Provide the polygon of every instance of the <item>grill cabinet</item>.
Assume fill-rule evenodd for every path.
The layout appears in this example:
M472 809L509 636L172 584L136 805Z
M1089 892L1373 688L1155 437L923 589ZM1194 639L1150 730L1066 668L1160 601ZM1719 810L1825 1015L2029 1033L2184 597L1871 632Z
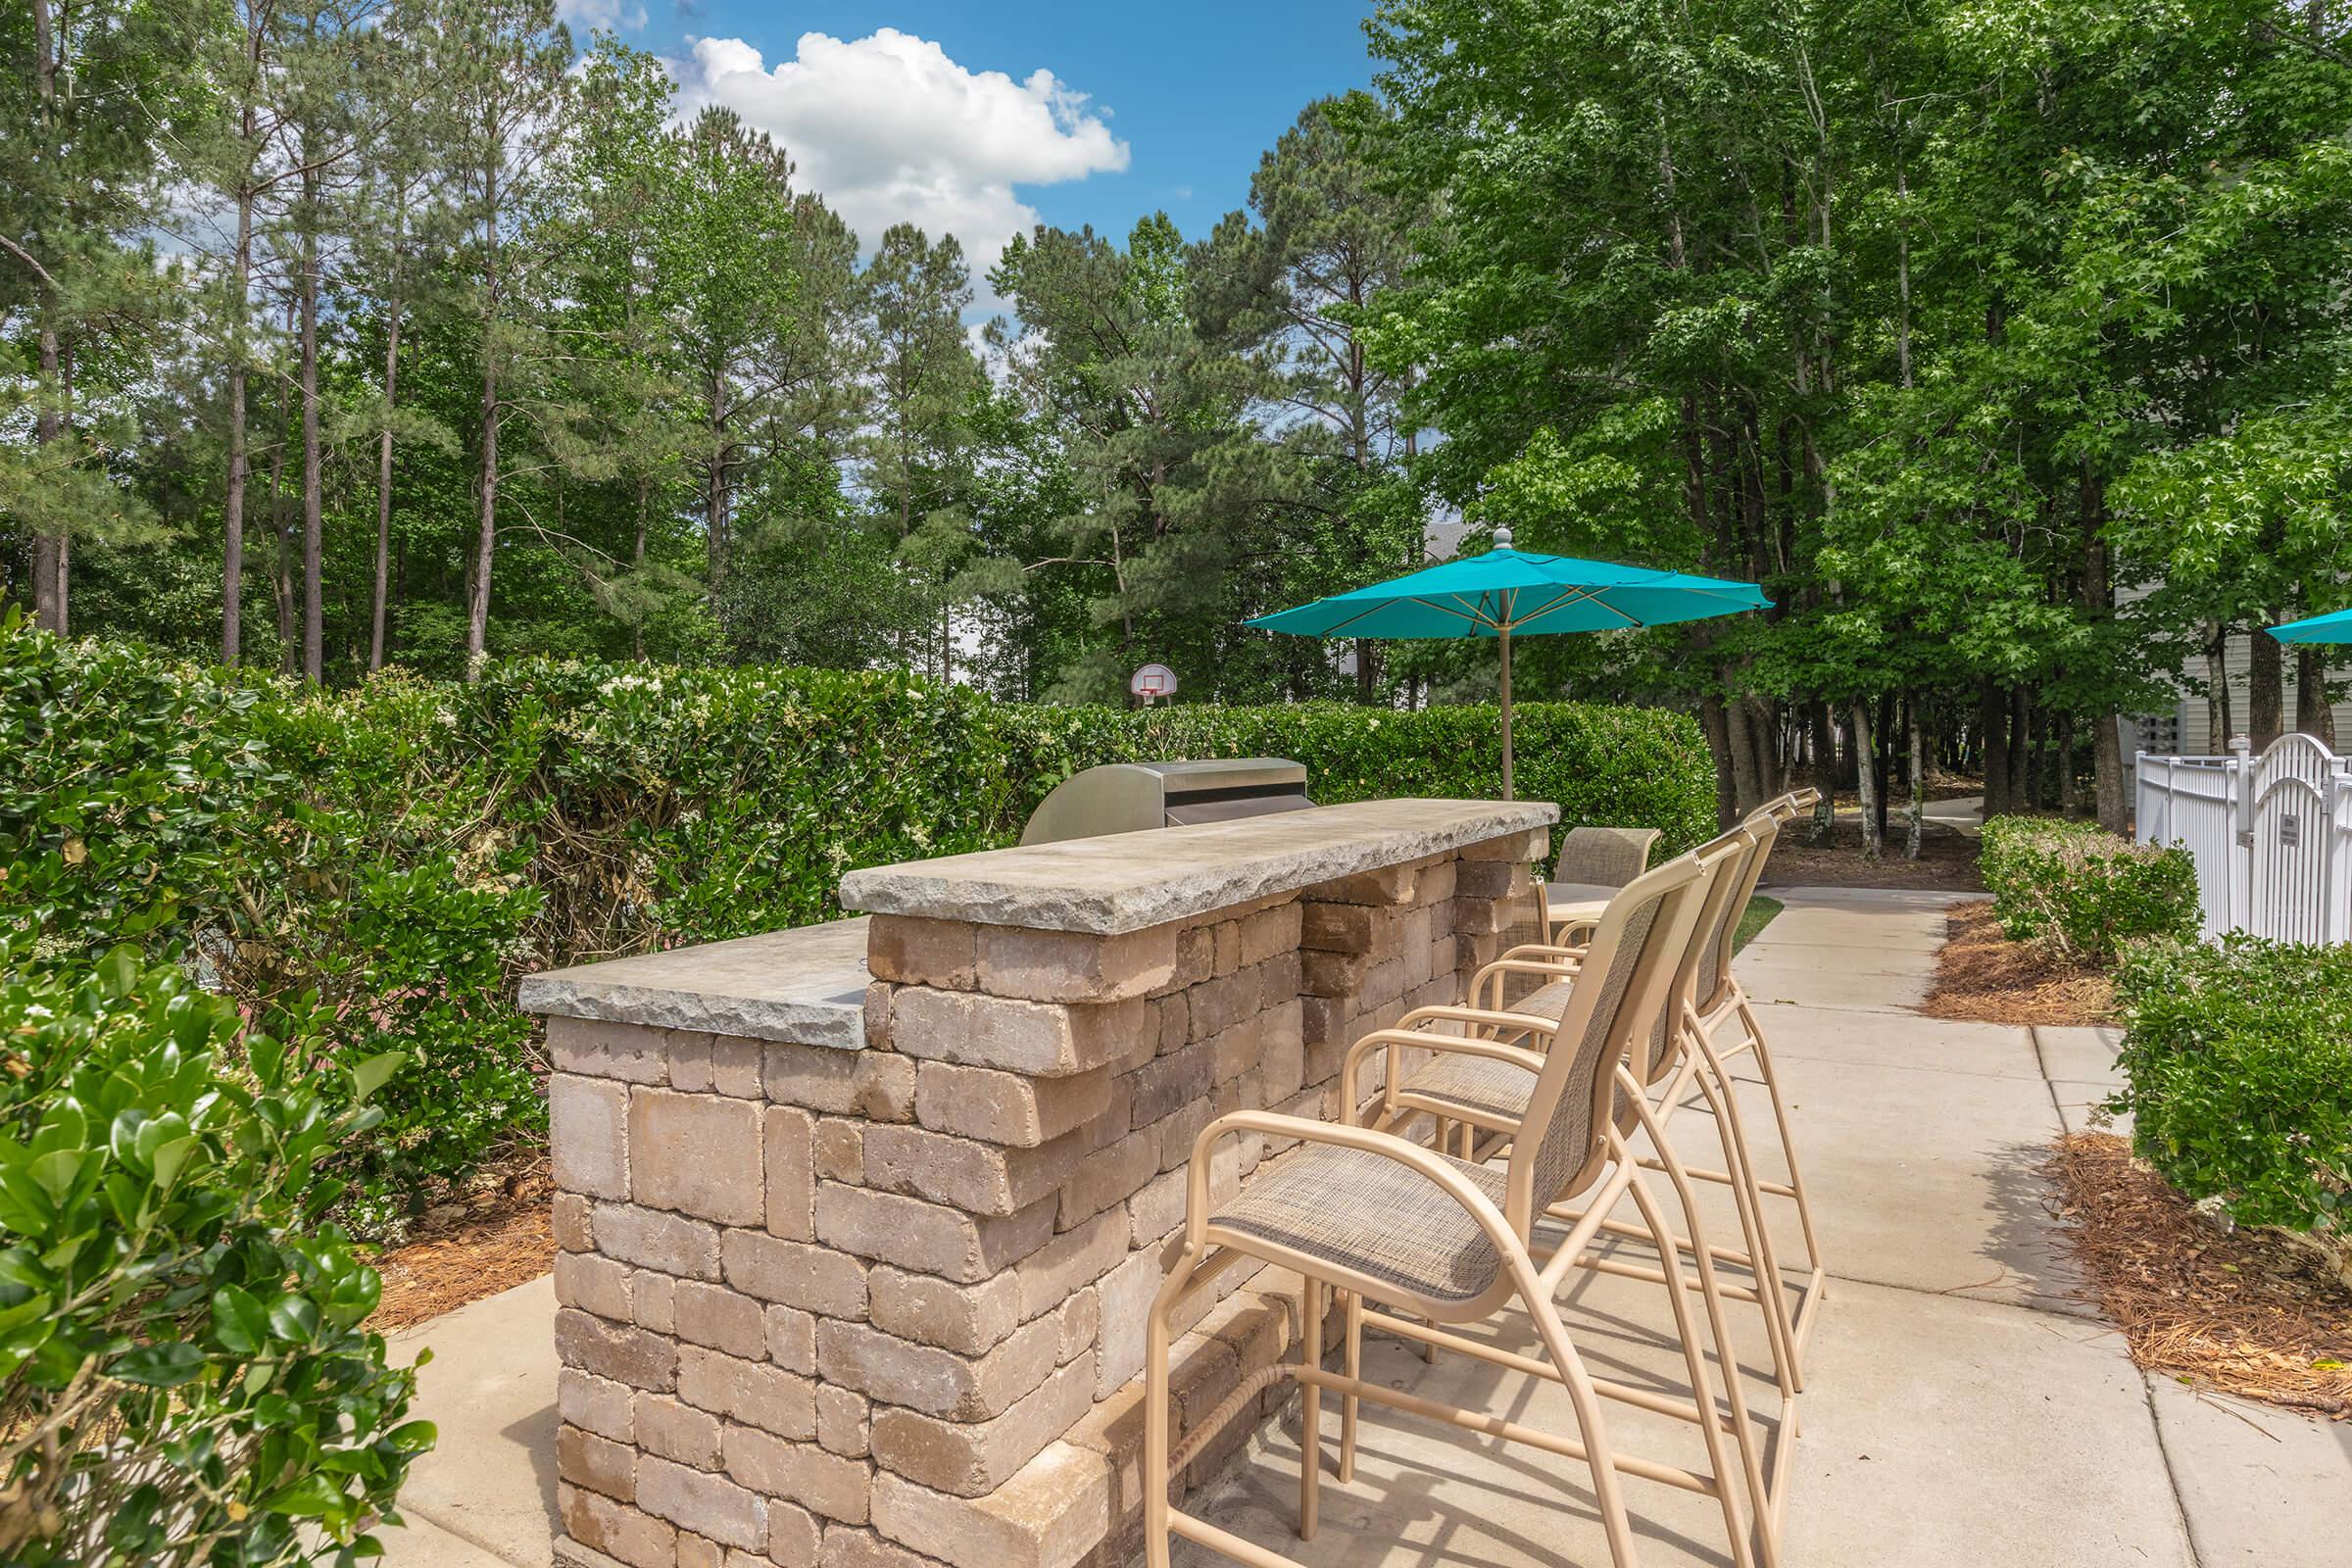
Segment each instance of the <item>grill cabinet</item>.
M1282 759L1254 758L1105 764L1080 771L1050 792L1026 824L1020 842L1027 845L1161 827L1225 821L1308 808L1314 804L1305 793L1305 771L1301 763Z

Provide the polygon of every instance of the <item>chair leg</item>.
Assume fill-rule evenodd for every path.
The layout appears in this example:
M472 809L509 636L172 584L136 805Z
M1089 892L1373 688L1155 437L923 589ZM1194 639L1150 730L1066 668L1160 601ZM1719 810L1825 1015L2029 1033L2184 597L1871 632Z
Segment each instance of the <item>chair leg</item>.
M1823 1257L1789 1128L1786 1107L1761 1026L1746 996L1741 994L1738 1003L1739 1015L1749 1038L1761 1079L1770 1097L1806 1250L1808 1268L1817 1275L1825 1273Z
M1508 1259L1520 1295L1527 1303L1548 1358L1560 1372L1578 1423L1580 1439L1585 1446L1596 1503L1610 1549L1613 1568L1637 1568L1637 1554L1621 1486L1595 1387L1572 1344L1549 1295L1524 1253Z
M1342 1397L1341 1448L1338 1477L1343 1485L1353 1483L1354 1476L1360 1397L1351 1391ZM1361 1350L1364 1305L1360 1293L1349 1292L1345 1295L1346 1323L1345 1373L1351 1383L1360 1380Z
M1301 1387L1300 1494L1297 1531L1300 1541L1313 1541L1318 1525L1320 1477L1322 1468L1320 1427L1321 1389L1316 1383L1308 1382ZM1304 1366L1318 1367L1322 1365L1323 1284L1309 1276L1303 1280L1301 1294L1301 1353Z
M1200 1258L1190 1246L1181 1251L1150 1309L1147 1321L1146 1371L1147 1376L1144 1491L1147 1568L1170 1568L1170 1333L1168 1313L1181 1298Z
M1706 1244L1694 1189L1647 1101L1636 1096L1635 1110L1674 1189L1684 1213L1702 1298L1726 1386L1726 1396L1765 1568L1779 1568L1781 1557L1773 1498L1755 1444L1754 1430L1748 1414L1738 1350L1728 1329L1711 1248ZM1673 1294L1679 1298L1683 1289L1679 1254L1668 1231L1658 1235L1659 1253L1675 1283ZM1653 1208L1648 1215L1654 1231L1660 1227ZM1634 1184L1639 1201L1643 1189L1637 1175ZM1711 1422L1714 1414L1711 1404L1701 1411ZM1784 1421L1794 1406L1784 1404Z
M1695 1078L1713 1115L1731 1188L1772 1350L1776 1377L1785 1399L1803 1390L1801 1361L1767 1216L1729 1072L1702 1032L1693 1031L1698 1054Z
M1752 1568L1754 1560L1716 1412L1713 1391L1678 1263L1672 1228L1665 1224L1646 1183L1636 1173L1628 1185L1661 1257L1669 1261L1664 1289L1669 1299L1675 1332L1683 1350L1707 1459L1726 1526L1735 1568ZM1716 1345L1728 1387L1740 1376L1736 1354L1723 1342L1718 1324ZM1695 1233L1696 1215L1689 1215L1693 1244L1704 1245ZM1627 1157L1620 1142L1620 1158Z

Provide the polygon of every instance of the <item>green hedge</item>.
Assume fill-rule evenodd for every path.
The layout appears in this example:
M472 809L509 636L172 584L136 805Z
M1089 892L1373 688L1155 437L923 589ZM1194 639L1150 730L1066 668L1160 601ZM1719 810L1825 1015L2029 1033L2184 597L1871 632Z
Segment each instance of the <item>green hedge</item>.
M405 1420L416 1374L387 1365L385 1341L361 1327L379 1300L380 1281L325 1219L339 1193L318 1168L375 1118L368 1092L399 1069L397 1054L327 1069L299 1033L285 1044L247 1032L231 1002L196 989L172 965L142 968L127 947L72 976L0 957L0 1561L23 1566L351 1562L379 1553L370 1530L388 1514L411 1460L434 1445L432 1426Z
M1156 757L1283 754L1305 763L1316 799L1329 803L1392 795L1494 796L1500 782L1494 710L1469 707L1403 712L1326 705L1232 710L1180 705L1144 711L1017 706L898 674L779 668L685 669L541 662L498 665L474 688L387 673L352 691L313 693L271 678L171 664L131 648L55 641L12 622L0 636L0 751L21 761L0 778L0 930L38 935L35 962L70 970L127 941L155 958L183 958L265 1026L316 1014L327 1050L352 1057L399 1048L413 1062L380 1096L385 1125L349 1158L352 1222L381 1235L514 1139L540 1136L532 1024L511 1006L515 978L531 970L806 923L839 913L833 890L849 868L1009 844L1046 791L1082 766ZM1693 721L1662 711L1532 703L1517 710L1520 793L1561 803L1564 821L1654 825L1680 848L1712 831L1713 768Z
M2185 848L2139 846L2089 823L2043 817L2002 816L1984 825L1979 864L2006 936L2044 943L2072 962L2112 962L2127 943L2139 938L2188 938L2198 933L2201 921L2194 865Z
M2118 999L2128 1023L2120 1059L2129 1081L2112 1107L2134 1115L2134 1151L2191 1199L2219 1200L2242 1223L2342 1230L2347 1192L2352 1189L2352 946L2276 944L2233 933L2217 946L2192 942L2149 944L2130 952L2116 974Z

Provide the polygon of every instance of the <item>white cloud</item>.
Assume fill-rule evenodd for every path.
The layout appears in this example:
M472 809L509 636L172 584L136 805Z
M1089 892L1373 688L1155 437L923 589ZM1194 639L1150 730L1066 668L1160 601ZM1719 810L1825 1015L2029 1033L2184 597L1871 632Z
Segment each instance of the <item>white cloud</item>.
M558 20L569 25L583 44L589 29L600 28L611 31L642 29L647 24L648 12L644 4L631 4L624 0L556 0L555 11Z
M695 39L690 60L669 62L687 116L710 104L724 105L776 139L798 166L798 183L819 192L856 231L868 252L891 223L911 220L933 236L954 232L963 245L982 303L989 303L984 275L1009 238L1037 222L1037 213L1015 193L1017 185L1053 183L1127 169L1130 148L1110 133L1106 113L1043 68L1019 81L1001 72L973 72L957 64L936 43L887 27L853 42L812 31L799 37L794 58L767 69L760 51L741 38Z

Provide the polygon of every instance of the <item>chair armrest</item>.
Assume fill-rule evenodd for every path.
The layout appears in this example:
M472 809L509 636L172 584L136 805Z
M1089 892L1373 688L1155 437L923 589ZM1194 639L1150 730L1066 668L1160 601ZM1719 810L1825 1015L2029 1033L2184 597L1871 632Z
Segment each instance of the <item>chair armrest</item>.
M1498 1245L1508 1247L1512 1236L1500 1211L1443 1155L1409 1140L1376 1130L1267 1111L1240 1110L1216 1118L1197 1136L1188 1165L1186 1245L1195 1249L1203 1244L1208 1213L1207 1188L1208 1151L1219 1138L1235 1133L1255 1132L1366 1152L1388 1158L1431 1180L1463 1205Z
M1556 1034L1560 1026L1559 1020L1538 1015L1465 1005L1431 1005L1414 1009L1403 1017L1396 1027L1400 1030L1407 1029L1417 1022L1457 1022L1521 1033L1538 1032L1548 1036Z
M1344 1125L1359 1125L1355 1119L1359 1112L1353 1088L1357 1068L1366 1051L1394 1047L1417 1047L1439 1052L1505 1060L1540 1075L1544 1059L1541 1054L1494 1040L1399 1029L1371 1031L1351 1045L1345 1057L1340 1081L1343 1087L1341 1113ZM1382 1102L1384 1109L1393 1109L1398 1085L1395 1065L1397 1058L1393 1050L1384 1063Z

